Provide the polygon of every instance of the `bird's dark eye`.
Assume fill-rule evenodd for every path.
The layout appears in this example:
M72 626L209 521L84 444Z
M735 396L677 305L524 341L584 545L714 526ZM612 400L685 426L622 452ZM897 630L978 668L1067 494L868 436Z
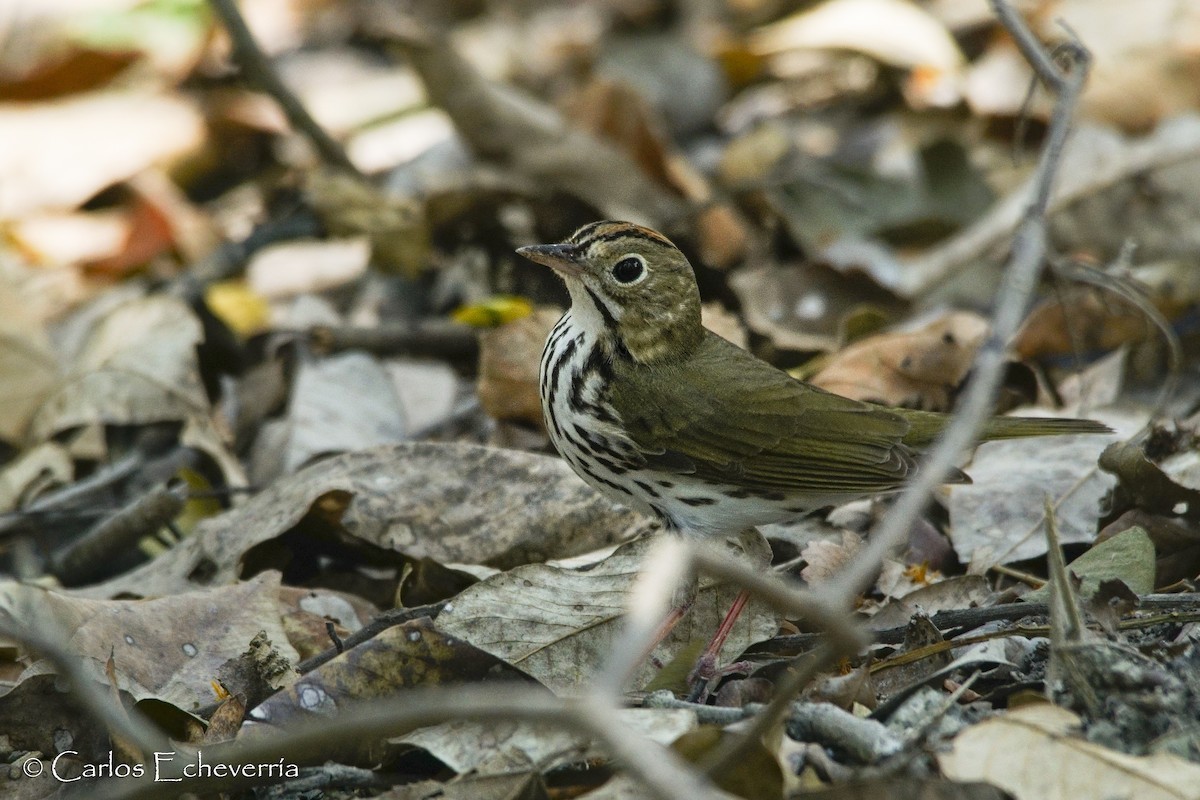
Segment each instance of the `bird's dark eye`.
M612 275L619 282L625 284L633 283L643 276L645 269L644 262L640 257L634 256L628 256L619 261L612 269Z

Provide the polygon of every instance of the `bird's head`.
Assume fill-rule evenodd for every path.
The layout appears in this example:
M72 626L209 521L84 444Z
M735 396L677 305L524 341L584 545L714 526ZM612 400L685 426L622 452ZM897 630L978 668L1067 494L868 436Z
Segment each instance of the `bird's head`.
M692 267L679 249L661 233L629 222L604 221L585 225L563 243L522 247L517 252L529 259L552 268L564 279L572 299L572 315L576 323L637 362L646 364L684 357L703 337L700 316L700 299Z

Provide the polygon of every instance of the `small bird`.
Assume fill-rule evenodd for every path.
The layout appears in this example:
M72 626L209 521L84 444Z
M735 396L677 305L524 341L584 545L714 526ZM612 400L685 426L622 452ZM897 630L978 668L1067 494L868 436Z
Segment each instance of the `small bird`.
M540 395L547 428L554 446L586 483L619 502L658 518L666 530L693 537L732 536L748 527L797 518L824 507L899 489L917 468L917 451L932 442L950 419L949 415L884 407L839 396L799 381L702 327L699 290L689 260L668 238L653 230L627 222L604 221L587 224L562 243L521 247L517 253L555 270L565 281L572 305L549 334L540 364ZM997 417L987 423L982 439L1107 432L1109 428L1091 420ZM960 471L948 482L970 482Z

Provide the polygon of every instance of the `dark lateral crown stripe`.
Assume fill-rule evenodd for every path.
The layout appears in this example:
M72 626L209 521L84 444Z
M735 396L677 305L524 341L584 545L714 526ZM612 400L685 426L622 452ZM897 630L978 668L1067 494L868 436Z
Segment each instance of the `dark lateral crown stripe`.
M634 241L641 240L649 240L667 246L673 246L669 239L654 230L626 222L603 221L589 224L576 231L568 241L585 250L599 243L612 241L624 238L628 238Z

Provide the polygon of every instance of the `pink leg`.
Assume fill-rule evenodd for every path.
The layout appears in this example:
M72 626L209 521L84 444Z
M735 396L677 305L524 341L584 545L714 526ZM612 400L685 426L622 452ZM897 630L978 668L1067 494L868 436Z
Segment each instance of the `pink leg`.
M750 596L748 592L742 590L737 596L713 637L701 655L692 671L692 679L707 681L715 675L720 652L738 618L748 602Z
M649 658L654 650L665 640L690 609L691 601L682 606L677 605L672 607L667 615L657 629L651 642L637 663ZM655 666L659 668L664 666L655 659Z
M703 654L702 658L710 656L715 660L732 630L738 618L750 599L748 591L741 591L735 599L733 603Z

